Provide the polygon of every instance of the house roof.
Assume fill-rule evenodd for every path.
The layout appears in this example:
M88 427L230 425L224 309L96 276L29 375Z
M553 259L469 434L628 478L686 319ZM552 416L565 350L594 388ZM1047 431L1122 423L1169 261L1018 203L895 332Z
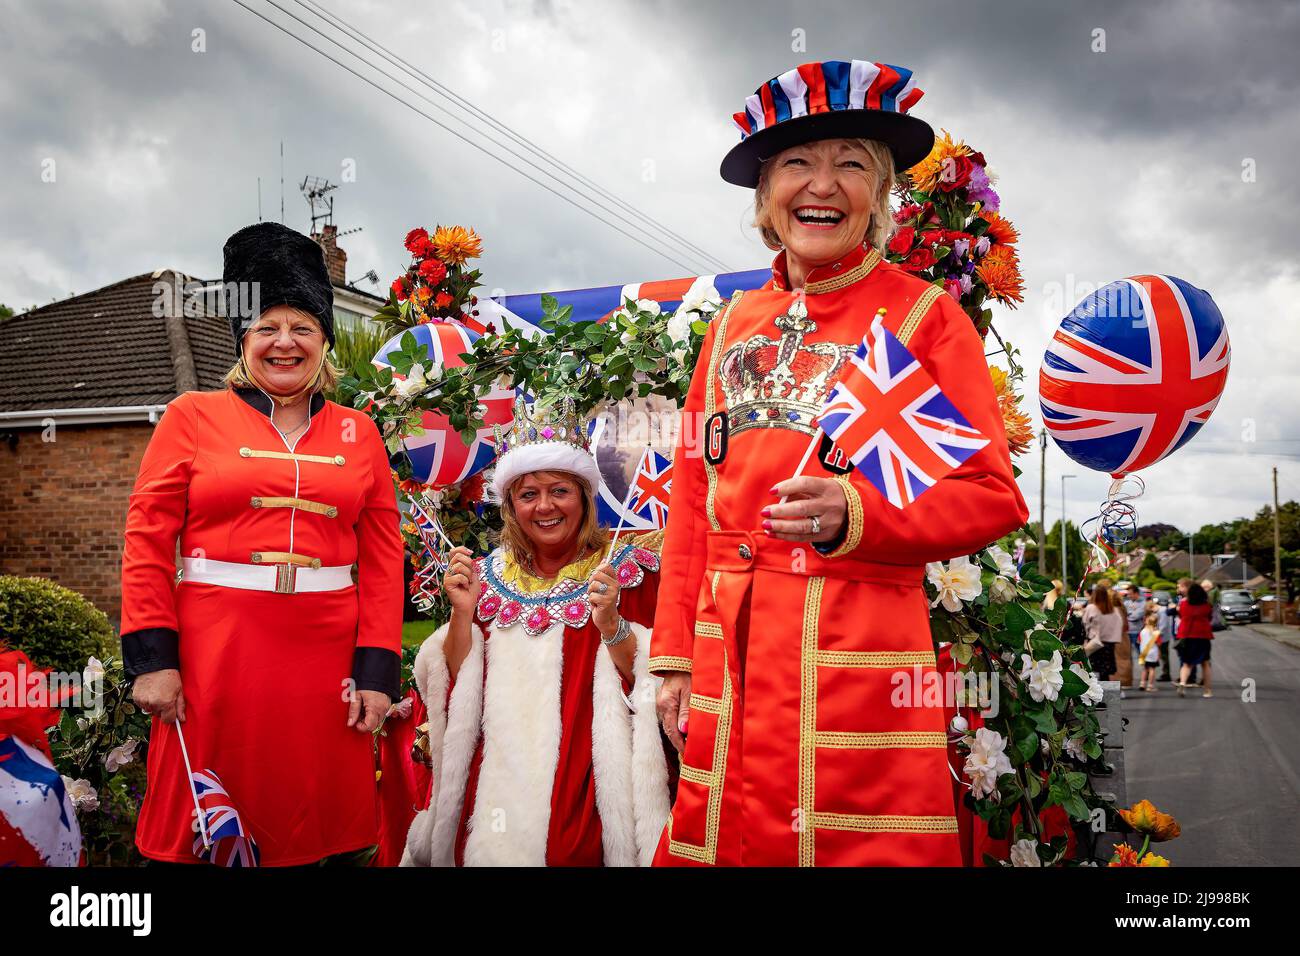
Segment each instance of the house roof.
M161 283L184 284L188 277L170 270L138 275L87 293L0 320L0 413L65 408L101 408L165 404L188 389L212 390L222 387L222 378L234 360L228 322L224 317L201 312L181 318L183 332L168 325L167 311L158 307Z

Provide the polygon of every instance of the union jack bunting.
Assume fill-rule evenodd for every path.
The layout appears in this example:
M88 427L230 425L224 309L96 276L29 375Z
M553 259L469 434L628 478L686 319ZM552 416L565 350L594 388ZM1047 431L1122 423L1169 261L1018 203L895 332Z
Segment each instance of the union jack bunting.
M821 428L845 452L853 463L892 505L904 508L990 441L975 430L903 344L884 325L878 314L868 333L830 391L818 419Z

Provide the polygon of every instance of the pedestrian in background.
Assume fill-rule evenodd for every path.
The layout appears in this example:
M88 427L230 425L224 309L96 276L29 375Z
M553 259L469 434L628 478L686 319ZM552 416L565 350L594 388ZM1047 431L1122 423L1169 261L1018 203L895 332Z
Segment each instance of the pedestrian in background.
M1177 616L1174 607L1156 603L1157 625L1161 635L1161 640L1159 646L1159 654L1161 666L1159 681L1168 682L1172 680L1170 660L1170 649L1175 637Z
M1202 670L1203 698L1212 698L1210 653L1213 636L1209 598L1205 590L1201 585L1189 580L1186 586L1186 597L1180 601L1178 636L1181 642L1179 655L1182 663L1178 691L1180 697L1184 696L1192 669L1199 665Z
M1143 691L1152 692L1156 690L1156 673L1160 658L1161 633L1159 627L1159 614L1153 609L1147 613L1144 626L1140 634L1140 643L1139 657L1142 668L1140 687Z
M1109 582L1101 580L1093 588L1090 602L1084 610L1082 619L1087 639L1084 647L1091 655L1090 659L1093 669L1101 680L1109 680L1117 672L1116 648L1123 643L1125 619L1109 588Z

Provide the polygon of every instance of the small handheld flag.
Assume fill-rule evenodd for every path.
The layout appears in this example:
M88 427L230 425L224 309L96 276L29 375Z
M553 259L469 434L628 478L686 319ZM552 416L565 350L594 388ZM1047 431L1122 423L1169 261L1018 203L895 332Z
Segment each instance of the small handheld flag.
M260 865L260 852L255 841L243 822L230 796L215 773L207 769L191 774L191 780L200 808L196 816L194 827L197 834L192 849L198 858L219 866L232 867L256 867Z
M901 509L914 502L924 492L990 442L974 427L944 394L921 364L886 327L879 312L865 337L827 397L817 423L845 452L851 461L891 504Z

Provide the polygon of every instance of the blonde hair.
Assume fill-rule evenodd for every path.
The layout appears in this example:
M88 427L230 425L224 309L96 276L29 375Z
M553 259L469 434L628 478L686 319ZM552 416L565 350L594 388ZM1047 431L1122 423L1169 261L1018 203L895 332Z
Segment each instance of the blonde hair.
M322 361L314 377L304 391L308 394L318 392L332 392L338 386L342 373L331 361L329 355L331 349L327 337L322 350ZM262 388L253 377L251 371L246 364L242 347L238 360L224 375L223 382L226 386L233 388ZM318 318L300 310L295 310L313 321L323 334L324 330Z
M514 491L526 475L534 475L543 480L567 479L573 481L583 492L583 514L577 537L579 547L576 557L580 557L589 552L601 550L608 546L609 534L607 530L599 526L594 492L580 476L568 471L538 470L521 475L513 481L507 489L500 506L502 526L496 540L513 560L535 573L534 557L531 543L515 515L512 500Z
M894 187L896 178L892 153L882 142L864 138L851 138L847 140L864 150L875 163L878 182L877 200L871 212L864 240L871 247L882 253L894 226L893 217L890 205L890 195ZM768 159L760 165L759 178L754 197L754 225L759 231L763 241L772 251L779 251L784 247L771 223L768 207L770 191L770 171L772 159Z

